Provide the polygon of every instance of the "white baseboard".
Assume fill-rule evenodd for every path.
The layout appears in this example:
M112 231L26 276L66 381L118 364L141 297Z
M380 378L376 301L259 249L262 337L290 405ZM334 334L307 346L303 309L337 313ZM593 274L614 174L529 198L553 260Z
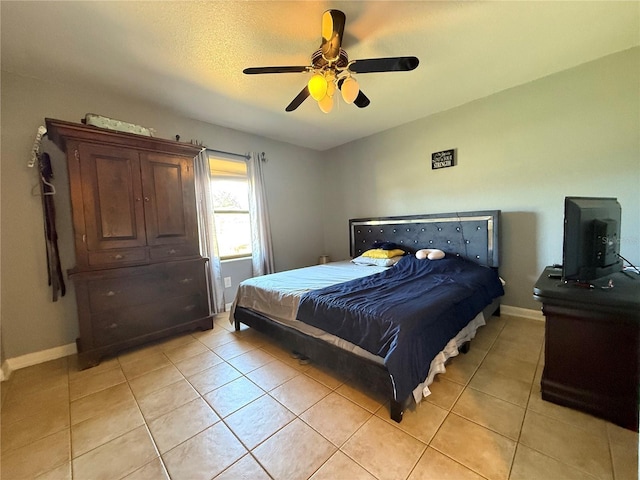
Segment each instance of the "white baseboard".
M520 317L541 321L545 320L541 310L536 310L528 309L506 305L500 305L500 312L508 315Z
M11 372L23 368L67 356L77 353L77 348L75 343L72 343L57 347L12 358L7 359L2 366L3 379L7 379ZM5 365L6 363L7 372L5 372Z

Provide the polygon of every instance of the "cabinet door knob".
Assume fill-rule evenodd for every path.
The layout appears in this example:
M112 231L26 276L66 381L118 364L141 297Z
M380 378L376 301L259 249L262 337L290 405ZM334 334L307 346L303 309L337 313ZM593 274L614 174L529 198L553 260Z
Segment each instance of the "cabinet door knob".
M173 255L178 252L174 249L170 249L168 252L169 255Z
M111 297L116 295L117 294L113 291L108 291L106 294L106 296Z
M180 279L180 283L185 284L187 284L193 281L193 279L191 278L185 278L181 280Z
M191 305L187 305L183 310L188 312L194 310L196 307L196 305L192 304Z
M149 197L145 196L144 198L145 202L149 202L150 201Z

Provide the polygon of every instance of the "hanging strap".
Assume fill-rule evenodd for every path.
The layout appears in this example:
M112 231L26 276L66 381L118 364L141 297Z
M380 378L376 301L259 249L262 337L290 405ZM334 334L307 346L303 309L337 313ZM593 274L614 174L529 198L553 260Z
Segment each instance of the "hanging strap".
M50 158L47 153L43 153L38 156L38 161L40 173L40 189L43 203L44 223L44 230L47 256L48 276L48 283L52 288L52 300L55 302L58 298L58 292L62 296L66 294L66 289L60 261L58 246L58 237L56 229L56 216L54 199L55 189L51 182L53 175Z

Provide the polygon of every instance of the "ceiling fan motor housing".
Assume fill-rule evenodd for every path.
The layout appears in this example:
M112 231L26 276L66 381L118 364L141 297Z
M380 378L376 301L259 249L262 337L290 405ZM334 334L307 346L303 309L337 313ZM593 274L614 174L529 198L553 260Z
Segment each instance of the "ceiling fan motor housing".
M330 64L324 57L321 47L313 53L311 57L311 61L313 68L320 69ZM339 68L345 68L349 62L347 52L343 49L341 47L337 61L334 62L330 65Z

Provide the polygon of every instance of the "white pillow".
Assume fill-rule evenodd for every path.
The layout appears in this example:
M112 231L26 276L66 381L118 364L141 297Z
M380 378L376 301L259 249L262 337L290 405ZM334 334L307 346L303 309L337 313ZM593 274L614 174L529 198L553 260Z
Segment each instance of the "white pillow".
M360 256L350 260L354 263L360 265L366 265L387 267L395 265L403 256L397 256L390 258L376 258Z

